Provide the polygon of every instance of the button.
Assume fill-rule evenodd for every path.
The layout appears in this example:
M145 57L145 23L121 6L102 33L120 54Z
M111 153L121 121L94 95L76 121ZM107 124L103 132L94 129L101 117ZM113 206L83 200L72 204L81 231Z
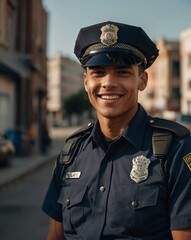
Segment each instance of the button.
M70 205L70 201L71 200L67 199L65 201L66 206L69 206Z
M105 191L105 187L103 186L100 187L100 192L104 192Z
M131 203L134 208L137 208L139 205L138 201L132 201L132 203Z

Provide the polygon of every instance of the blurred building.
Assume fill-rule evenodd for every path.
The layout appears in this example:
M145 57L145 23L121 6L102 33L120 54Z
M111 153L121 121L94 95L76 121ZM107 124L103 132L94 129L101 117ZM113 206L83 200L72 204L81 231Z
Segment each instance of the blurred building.
M181 77L180 72L180 47L178 41L169 41L162 38L156 41L156 44L159 50L159 56L155 62L148 70L149 77L148 86L145 91L140 94L140 100L146 108L149 111L153 113L161 113L166 110L175 111L180 111L180 81Z
M191 28L186 30L181 33L180 43L181 47L181 91L181 109L183 114L190 114L191 116Z
M47 14L42 4L42 0L29 0L25 1L21 0L4 0L0 2L0 124L0 133L3 133L10 129L19 129L22 133L23 138L22 139L23 142L40 142L40 131L43 120L46 114L46 85L47 81L46 74L46 40L47 18Z
M47 108L49 113L50 119L51 122L55 122L62 121L64 117L64 100L68 97L76 93L82 89L83 87L83 69L80 65L80 64L75 61L68 58L63 57L62 55L59 55L52 58L48 59L47 64L47 70L48 74L47 76L48 80L47 89L48 95Z

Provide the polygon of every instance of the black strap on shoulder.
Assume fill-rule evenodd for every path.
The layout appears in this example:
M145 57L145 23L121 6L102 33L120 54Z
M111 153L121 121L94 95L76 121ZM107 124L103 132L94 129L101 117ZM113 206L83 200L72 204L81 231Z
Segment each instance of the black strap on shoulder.
M168 153L170 149L170 147L172 143L174 135L172 132L165 130L155 128L152 137L152 142L153 152L156 158L160 160L159 161L160 165L159 164L161 175L164 176L165 174L165 161Z
M170 132L174 134L179 138L181 139L185 138L185 137L190 135L190 133L188 129L182 125L174 121L164 119L156 117L157 118L150 118L149 123L152 127L159 129L165 130Z
M154 152L155 157L160 158L165 158L167 155L170 149L170 148L174 135L172 132L161 129L155 129L153 133L152 140L153 150L153 154Z
M182 139L191 134L190 133L189 130L183 126L173 121L163 119L159 118L150 118L149 123L154 129L152 140L153 152L156 158L158 158L160 162L160 166L161 174L164 175L165 171L164 166L166 158L171 146L172 142L175 137L179 137L177 138Z
M69 137L66 139L64 147L62 151L62 153L60 157L60 163L66 165L70 164L79 150L81 141L86 134L87 136L87 133L90 133L92 129L94 124L93 123L89 123L89 124L81 128Z

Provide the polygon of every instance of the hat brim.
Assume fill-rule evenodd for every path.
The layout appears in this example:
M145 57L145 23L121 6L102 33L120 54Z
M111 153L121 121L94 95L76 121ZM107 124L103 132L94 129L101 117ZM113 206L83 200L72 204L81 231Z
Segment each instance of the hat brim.
M93 55L86 59L82 65L84 67L103 66L126 66L128 67L134 65L138 65L142 63L143 61L139 58L131 54L117 53L105 52L107 53L102 53Z

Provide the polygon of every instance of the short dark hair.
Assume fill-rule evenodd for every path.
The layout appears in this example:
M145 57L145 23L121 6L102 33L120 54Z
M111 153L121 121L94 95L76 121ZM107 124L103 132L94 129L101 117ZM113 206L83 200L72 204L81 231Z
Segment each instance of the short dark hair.
M145 70L145 68L143 64L139 64L141 65L138 65L139 74L143 73Z

